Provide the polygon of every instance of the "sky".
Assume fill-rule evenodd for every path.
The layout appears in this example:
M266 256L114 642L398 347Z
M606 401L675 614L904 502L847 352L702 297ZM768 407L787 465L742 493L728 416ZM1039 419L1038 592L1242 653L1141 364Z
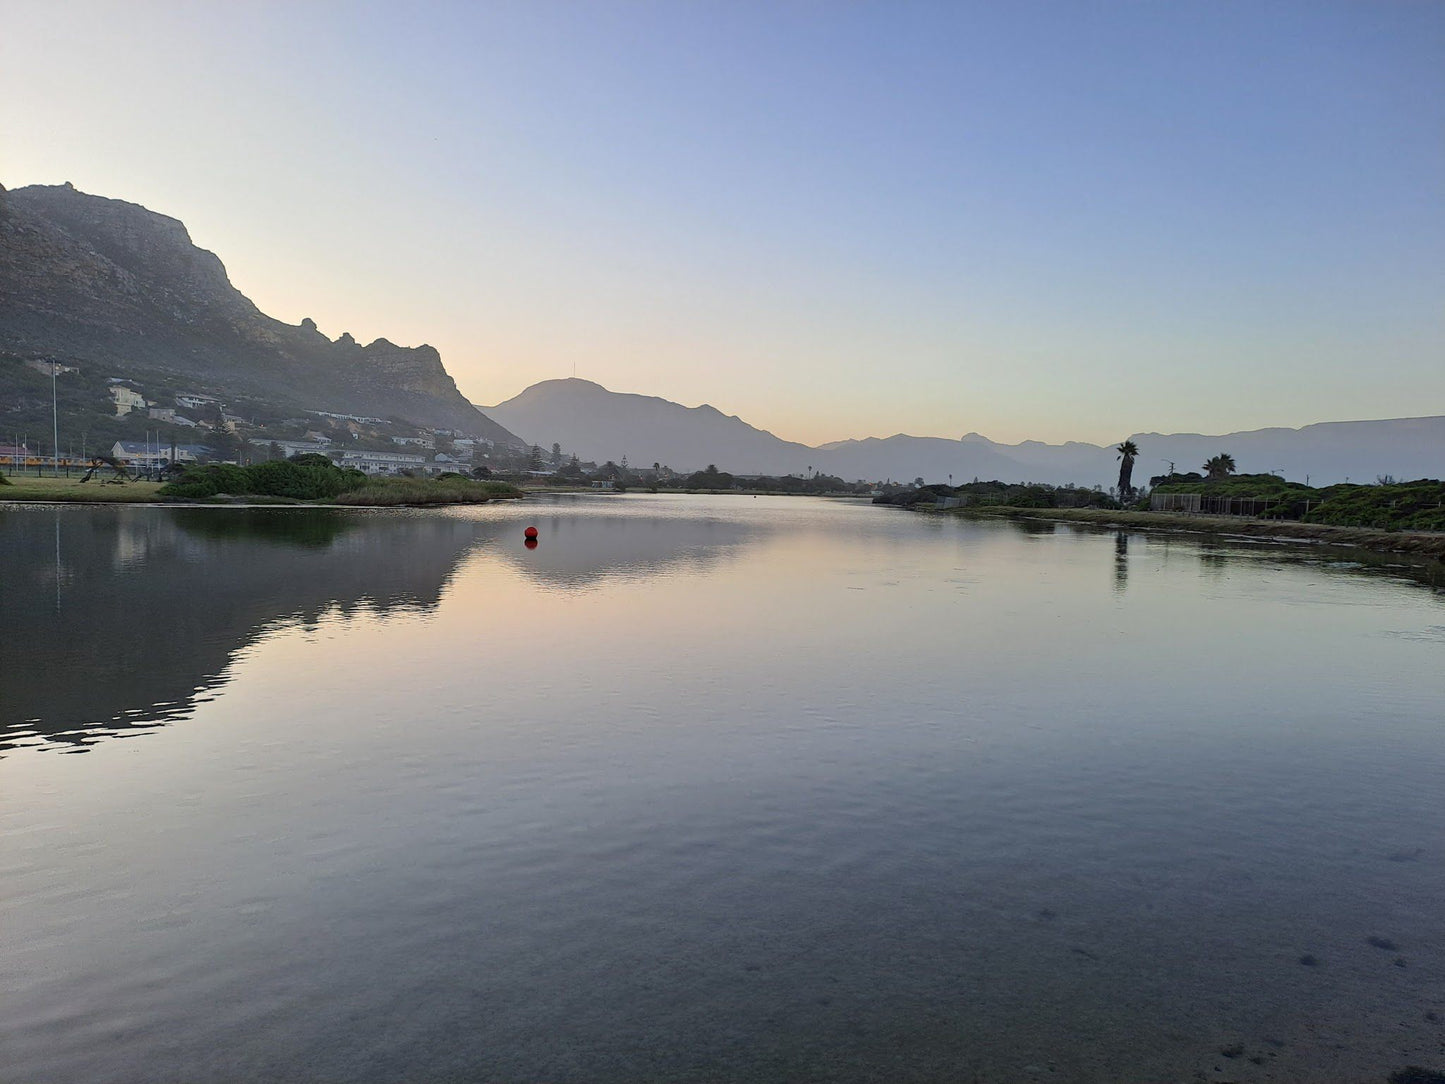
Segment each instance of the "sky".
M1136 431L1216 433L1272 425L1445 413L1445 5L1431 0L1132 2L625 2L407 3L7 0L0 42L0 185L66 183L180 218L263 311L293 324L311 316L326 334L436 346L463 393L479 404L501 402L538 380L577 375L610 387L714 407L805 443L896 433L1109 443Z

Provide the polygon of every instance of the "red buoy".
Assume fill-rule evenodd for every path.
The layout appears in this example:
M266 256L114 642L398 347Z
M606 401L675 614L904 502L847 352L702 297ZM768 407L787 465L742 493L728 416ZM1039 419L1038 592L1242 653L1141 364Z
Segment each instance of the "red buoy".
M524 547L530 550L538 548L538 540L535 538L526 538L524 541Z
M538 536L538 529L534 526L528 526L524 531L525 538L530 539L536 539Z

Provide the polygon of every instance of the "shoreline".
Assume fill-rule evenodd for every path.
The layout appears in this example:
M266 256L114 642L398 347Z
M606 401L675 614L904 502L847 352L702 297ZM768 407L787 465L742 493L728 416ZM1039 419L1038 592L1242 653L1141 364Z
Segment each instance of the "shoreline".
M1008 506L985 506L933 510L933 514L943 514L975 519L1034 519L1096 526L1242 537L1358 548L1437 561L1445 561L1445 532L1409 532L1238 517L1215 516L1199 514L1096 509L1029 508Z

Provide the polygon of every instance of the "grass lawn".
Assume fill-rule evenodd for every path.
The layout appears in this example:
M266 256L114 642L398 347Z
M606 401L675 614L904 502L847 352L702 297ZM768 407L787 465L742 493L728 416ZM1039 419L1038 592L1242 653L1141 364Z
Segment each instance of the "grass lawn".
M154 501L161 484L154 482L131 482L123 484L104 484L99 476L82 485L78 472L73 478L6 475L9 485L0 485L0 500L91 502L117 503Z

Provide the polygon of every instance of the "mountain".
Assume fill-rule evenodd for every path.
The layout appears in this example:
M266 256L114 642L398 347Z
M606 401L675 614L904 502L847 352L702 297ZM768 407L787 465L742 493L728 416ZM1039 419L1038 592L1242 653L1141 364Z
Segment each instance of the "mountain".
M548 446L556 441L585 459L620 461L625 454L634 468L659 462L683 472L714 464L733 473L797 474L810 468L848 479L946 481L987 480L1109 486L1117 479L1118 463L1113 447L1076 442L1053 445L1035 441L1004 445L972 432L959 439L905 435L840 441L812 447L782 439L708 406L690 408L656 397L612 392L588 380L566 379L540 382L500 405L481 408L528 441ZM1280 471L1290 478L1322 485L1345 480L1369 481L1388 473L1401 479L1445 474L1445 416L1374 421L1326 422L1295 429L1275 428L1216 435L1137 433L1130 436L1142 450L1136 480L1166 472L1171 460L1180 472L1200 469L1205 459L1219 452L1232 453L1242 474Z
M520 444L511 433L476 410L458 391L434 347L400 347L382 338L363 346L346 333L331 341L309 319L294 327L267 316L232 285L218 256L194 246L183 223L135 204L83 193L68 185L0 190L0 352L21 358L44 357L105 369L107 376L179 378L196 385L195 390L271 404L284 410L316 410L399 419L418 425L454 428L505 443Z
M1160 459L1177 461L1179 470L1199 470L1206 458L1222 451L1234 455L1241 473L1279 472L1290 478L1318 485L1345 481L1372 482L1381 474L1404 480L1445 475L1445 416L1381 420L1325 422L1297 428L1269 428L1217 436L1143 433L1131 437L1153 458L1148 474L1160 473L1168 468Z
M789 442L708 406L686 407L658 397L613 392L593 382L572 378L542 381L496 407L482 407L491 417L531 442L548 447L556 441L585 459L620 461L625 456L633 467L649 466L656 462L689 472L712 463L735 473L784 473L804 471L816 451L803 444Z

